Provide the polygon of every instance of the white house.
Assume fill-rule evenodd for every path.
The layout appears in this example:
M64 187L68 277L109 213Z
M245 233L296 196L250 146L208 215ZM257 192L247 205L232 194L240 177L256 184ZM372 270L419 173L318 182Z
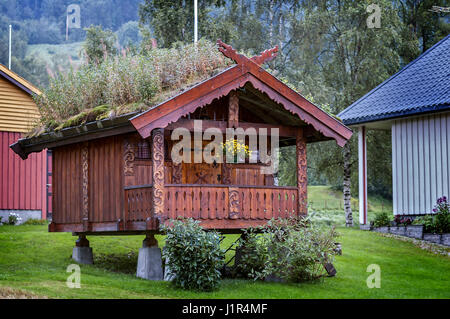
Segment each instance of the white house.
M413 215L430 214L438 198L449 195L450 183L450 44L450 34L443 39L397 73L352 104L338 115L346 125L358 130L359 134L359 182L360 224L367 224L367 186L366 133L368 129L381 130L392 130L393 215Z

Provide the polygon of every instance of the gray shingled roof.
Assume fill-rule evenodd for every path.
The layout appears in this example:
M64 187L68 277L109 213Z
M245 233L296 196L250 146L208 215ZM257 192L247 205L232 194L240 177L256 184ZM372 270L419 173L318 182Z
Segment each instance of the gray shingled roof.
M347 125L376 121L390 118L406 116L422 113L436 111L446 109L450 109L450 35L448 35L401 70L338 114L338 117Z

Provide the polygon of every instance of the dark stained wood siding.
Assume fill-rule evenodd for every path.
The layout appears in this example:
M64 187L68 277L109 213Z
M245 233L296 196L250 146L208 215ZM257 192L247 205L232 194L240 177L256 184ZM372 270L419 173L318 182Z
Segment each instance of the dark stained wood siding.
M52 166L53 170L52 174L53 182L52 188L53 188L52 204L53 210L52 219L54 223L77 223L81 222L81 206L82 202L81 181L81 145L75 144L54 149L52 155Z
M123 155L123 139L120 135L107 138L96 140L89 143L89 216L89 222L99 222L116 221L123 217Z
M123 216L123 139L120 135L88 142L88 169L89 173L88 192L89 222L103 222L116 221ZM82 205L83 201L82 188L82 144L78 143L69 146L57 147L53 151L53 223L82 223Z

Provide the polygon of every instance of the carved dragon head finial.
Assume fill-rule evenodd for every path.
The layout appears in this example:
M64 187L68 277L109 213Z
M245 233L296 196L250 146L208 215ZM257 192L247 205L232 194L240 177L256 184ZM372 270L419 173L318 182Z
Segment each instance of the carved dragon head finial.
M241 63L243 58L245 58L240 54L238 54L235 49L233 49L231 45L226 44L219 39L217 41L217 45L219 46L218 50L227 57L229 58L238 64L240 64Z
M227 57L231 59L238 64L242 64L246 61L251 61L259 65L260 65L273 59L277 56L278 46L275 46L274 48L263 51L260 55L255 56L250 59L240 54L234 49L233 49L231 45L226 44L219 39L217 40L218 50L221 52Z
M252 57L251 60L257 64L260 65L266 62L268 62L275 58L277 55L278 49L278 45L273 48L263 51L260 55Z

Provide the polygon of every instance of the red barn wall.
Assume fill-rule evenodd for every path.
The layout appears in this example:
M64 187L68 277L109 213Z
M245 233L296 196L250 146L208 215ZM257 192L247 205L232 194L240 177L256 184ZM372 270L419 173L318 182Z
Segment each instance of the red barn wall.
M0 131L0 210L41 210L41 218L46 218L46 168L47 155L45 150L39 153L34 153L30 154L27 160L23 160L8 147L20 138L23 133Z

